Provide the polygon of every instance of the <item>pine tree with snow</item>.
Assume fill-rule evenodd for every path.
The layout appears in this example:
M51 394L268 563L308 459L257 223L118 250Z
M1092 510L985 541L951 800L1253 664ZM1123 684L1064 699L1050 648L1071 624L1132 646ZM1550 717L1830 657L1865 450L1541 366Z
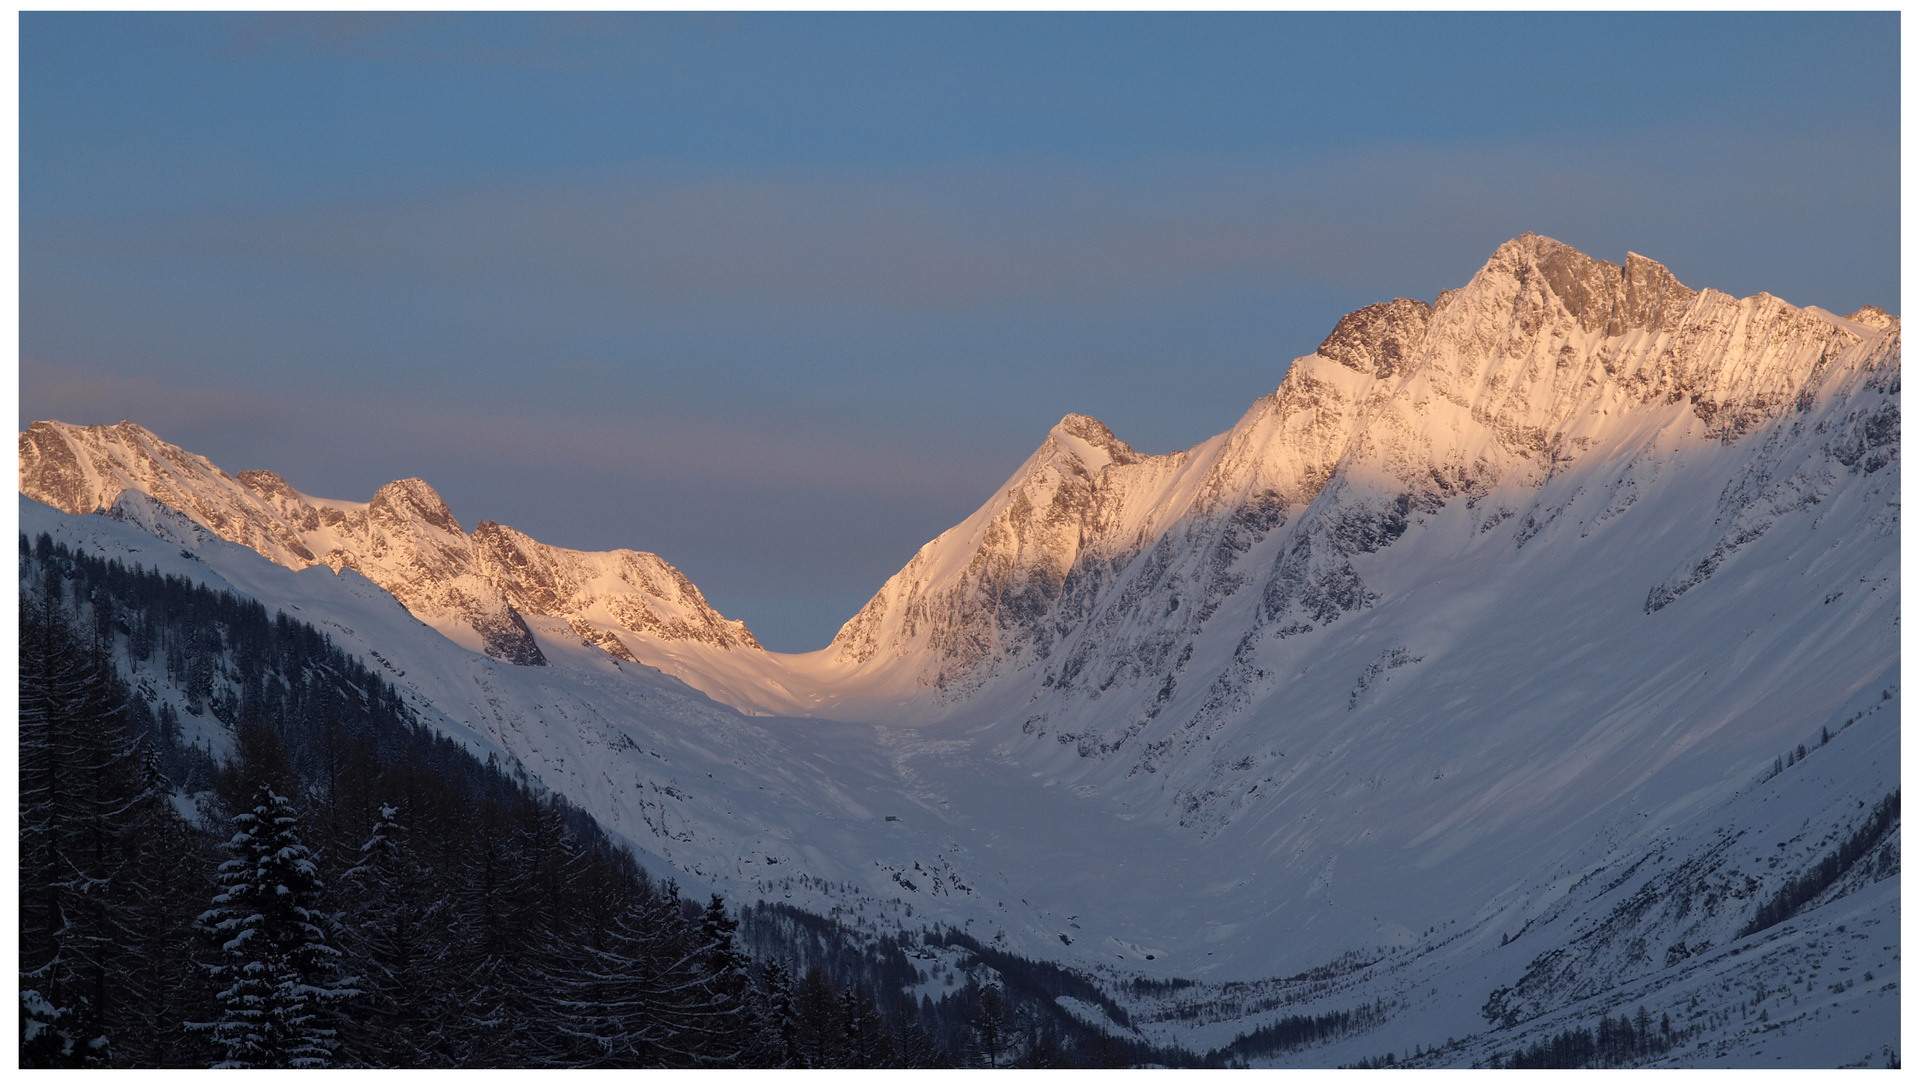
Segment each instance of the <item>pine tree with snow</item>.
M724 900L714 893L702 913L697 940L698 960L703 976L701 991L708 1003L704 1057L713 1065L743 1065L753 1037L754 1019L751 1013L751 985L746 962L735 945L738 923L727 911Z
M754 1054L758 1068L789 1068L799 1065L798 1046L798 1031L795 1018L792 981L785 968L776 961L770 961L761 969L760 988L754 1008L760 1026Z
M136 999L112 1030L115 1063L142 1067L193 1067L203 1062L203 1040L186 1031L186 1023L211 1012L211 989L199 969L189 961L199 946L194 917L206 906L207 885L220 858L215 839L183 820L168 801L156 799L132 841L138 847L130 869L138 900L129 906L128 926L140 943L115 979L122 981L122 998ZM157 752L149 749L143 762L144 787L158 794L170 787L160 769Z
M192 1026L207 1032L226 1055L215 1067L318 1067L331 1063L335 1031L324 1026L324 1015L332 1003L354 993L335 978L339 952L328 943L324 915L316 906L324 885L308 849L300 842L298 816L291 801L264 782L255 790L251 808L234 815L235 834L227 844L231 858L220 866L216 878L218 891L198 922L220 953L208 972L225 986L215 996L223 1010L220 1019Z
M458 1007L447 1040L460 1048L458 1064L469 1068L565 1064L568 1047L538 1020L550 1010L554 979L567 949L569 887L580 853L569 838L558 805L526 797L507 807L484 803L461 871L463 882L454 899L461 925L453 962L458 970Z
M671 884L660 890L647 889L613 919L599 943L578 948L565 971L555 974L550 1005L550 1025L576 1040L572 1063L603 1067L697 1067L736 1064L746 1047L745 1042L727 1044L730 1017L739 1005L716 1005L713 972L706 967L700 927L687 923L677 891Z

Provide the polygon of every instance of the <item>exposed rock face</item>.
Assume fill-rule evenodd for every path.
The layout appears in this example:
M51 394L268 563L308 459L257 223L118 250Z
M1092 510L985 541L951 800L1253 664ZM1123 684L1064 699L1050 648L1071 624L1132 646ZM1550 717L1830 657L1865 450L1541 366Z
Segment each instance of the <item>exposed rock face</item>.
M20 480L23 493L71 513L108 511L127 490L140 492L218 537L245 545L288 567L354 568L390 592L418 617L472 648L519 665L547 663L521 612L563 618L583 637L625 660L633 657L618 633L758 651L758 644L742 624L722 618L678 571L652 554L630 551L590 553L553 548L493 522L483 522L469 537L434 488L416 477L386 484L365 505L317 499L301 494L276 473L255 469L230 477L205 458L182 451L135 424L88 427L41 420L20 435ZM115 512L151 518L151 511L129 503Z
M263 501L203 457L170 445L132 422L84 429L89 434L78 440L68 437L74 426L45 421L35 423L19 437L21 491L27 495L71 513L84 513L110 506L120 490L139 489L186 513L221 537L252 547L278 562L291 566L310 565L314 557L297 532L275 514L263 513Z
M1005 637L1024 643L1034 642L1039 620L1058 603L1079 550L1105 527L1094 512L1096 478L1110 465L1135 463L1140 457L1095 419L1071 414L1062 420L1006 486L984 507L955 530L925 548L838 633L832 646L843 660L858 663L872 659L885 639L916 638L928 642L938 658L929 677L941 689L981 674ZM944 583L938 591L923 590L918 579L930 577ZM963 532L970 542L955 544L947 538Z
M545 545L510 527L484 520L472 534L473 553L480 572L499 587L522 609L567 619L579 633L616 654L632 659L616 636L605 632L610 626L660 640L697 642L721 649L761 649L757 641L740 621L725 619L709 605L698 588L679 571L654 554L623 549L607 552L582 552Z
M1888 330L1894 328L1899 321L1877 306L1866 305L1848 316L1849 321L1860 323L1876 330Z
M1630 253L1623 266L1594 259L1549 238L1527 235L1502 245L1466 287L1443 293L1434 306L1402 298L1345 316L1314 355L1295 360L1280 386L1224 434L1179 454L1140 456L1091 418L1067 416L1006 485L970 518L925 546L838 634L829 653L840 663L891 672L954 701L1015 670L1055 718L1036 714L1030 735L1052 727L1084 755L1104 756L1134 745L1141 766L1206 736L1216 722L1266 691L1265 644L1326 626L1383 598L1357 560L1391 548L1414 523L1459 500L1483 532L1504 526L1522 548L1564 509L1536 503L1541 487L1600 449L1628 456L1607 515L1620 513L1659 478L1672 448L1634 433L1678 423L1692 441L1728 443L1783 418L1823 406L1820 421L1772 428L1747 481L1722 498L1723 539L1653 591L1648 611L1672 601L1797 500L1823 498L1845 474L1886 467L1897 456L1899 321L1867 308L1846 321L1763 294L1745 299L1685 287L1658 262ZM1139 695L1132 719L1060 728L1070 704L1120 693ZM1258 599L1223 625L1216 615L1248 594ZM1172 730L1158 718L1169 710L1185 716Z
M1389 378L1409 367L1423 337L1432 310L1426 303L1402 298L1387 303L1375 304L1344 316L1317 350L1318 354L1359 372L1380 378Z

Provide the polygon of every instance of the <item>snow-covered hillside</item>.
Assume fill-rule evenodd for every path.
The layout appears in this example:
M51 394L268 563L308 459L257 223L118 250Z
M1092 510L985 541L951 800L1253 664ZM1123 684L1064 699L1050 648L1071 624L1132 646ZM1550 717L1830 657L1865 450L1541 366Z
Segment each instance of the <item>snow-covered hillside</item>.
M575 633L624 659L634 659L624 641L641 640L670 649L673 643L697 643L719 653L761 648L742 624L720 616L686 577L654 554L635 551L581 552L544 545L512 528L485 520L467 535L437 492L421 479L404 479L385 485L365 504L305 496L272 471L253 470L231 477L208 460L169 445L135 423L90 427L41 420L19 437L21 492L72 514L110 508L125 490L145 493L222 538L248 546L282 566L355 569L396 596L411 613L465 646L517 664L536 665L546 661L522 617L534 614L565 620Z
M1581 517L1581 538L1624 514L1667 473L1692 466L1710 446L1739 444L1754 461L1737 486L1718 493L1719 534L1671 554L1681 564L1641 587L1652 611L1678 596L1792 506L1813 504L1848 478L1874 475L1897 454L1898 322L1870 308L1845 319L1762 295L1745 299L1683 288L1660 264L1632 255L1624 267L1597 261L1546 238L1527 236L1503 245L1465 288L1443 294L1433 306L1402 299L1350 314L1230 431L1181 454L1139 456L1094 419L1069 415L982 510L929 544L840 632L829 652L843 666L910 668L916 684L952 701L1014 668L1059 699L1109 698L1117 687L1152 695L1138 712L1164 712L1192 700L1212 716L1260 693L1250 675L1264 642L1303 634L1393 598L1356 562L1403 563L1387 551L1408 531L1456 507L1471 517L1471 536L1497 533L1504 549L1523 548L1570 508L1556 493L1608 489L1601 504ZM1194 661L1207 648L1235 650L1234 675L1215 684L1217 666ZM1896 490L1885 475L1868 485L1878 494Z
M22 530L217 580L321 627L402 685L422 715L521 765L661 864L743 900L783 898L873 929L945 921L1012 951L1075 965L1109 980L1145 1032L1205 1051L1283 1015L1368 1008L1369 1028L1284 1060L1333 1064L1439 1044L1423 1061L1467 1064L1642 1003L1691 1034L1660 1052L1673 1061L1732 1051L1836 1064L1897 1045L1898 826L1860 841L1898 787L1899 321L1870 308L1849 316L1685 287L1650 259L1607 264L1530 235L1503 245L1469 283L1429 304L1401 299L1352 313L1229 431L1176 455L1139 455L1096 420L1069 415L981 510L925 546L820 653L771 655L652 555L564 552L488 522L467 536L424 483L402 480L363 505L313 500L248 472L236 479L130 425L92 430L42 422L22 436L22 490L66 512L22 500ZM1843 848L1853 860L1785 920L1739 936ZM1140 989L1135 977L1195 979L1195 986Z

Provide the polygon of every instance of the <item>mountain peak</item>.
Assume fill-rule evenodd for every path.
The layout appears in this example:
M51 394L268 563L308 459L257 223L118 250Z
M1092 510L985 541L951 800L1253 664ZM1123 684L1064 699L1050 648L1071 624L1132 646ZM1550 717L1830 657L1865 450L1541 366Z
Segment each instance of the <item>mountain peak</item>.
M386 518L410 519L415 518L450 534L465 535L463 530L438 492L423 480L415 478L392 481L378 489L369 504L369 514L375 520Z
M1068 413L1049 432L1048 442L1072 455L1091 473L1097 473L1109 463L1130 463L1140 458L1138 454L1098 419L1080 414Z
M108 508L121 491L131 487L147 490L156 486L183 491L197 486L199 476L227 480L227 476L208 460L166 443L141 426L124 420L115 425L82 425L50 420L35 421L18 438L22 493L73 514ZM195 513L218 515L222 510L195 506Z
M1871 305L1865 305L1850 315L1846 316L1848 320L1883 331L1895 327L1899 322L1898 318L1890 315L1882 308Z
M1528 233L1502 244L1475 278L1490 274L1526 284L1542 283L1586 332L1603 331L1610 337L1638 329L1656 332L1674 325L1697 294L1683 286L1664 265L1629 251L1624 266L1597 259L1553 238Z
M285 498L298 498L299 494L285 479L278 474L268 470L247 470L236 474L235 478L242 486L263 496L279 496Z
M1612 313L1613 299L1618 290L1621 268L1603 260L1596 259L1552 238L1528 233L1501 246L1482 272L1510 275L1524 284L1537 279L1542 282L1586 331L1590 332L1604 327Z

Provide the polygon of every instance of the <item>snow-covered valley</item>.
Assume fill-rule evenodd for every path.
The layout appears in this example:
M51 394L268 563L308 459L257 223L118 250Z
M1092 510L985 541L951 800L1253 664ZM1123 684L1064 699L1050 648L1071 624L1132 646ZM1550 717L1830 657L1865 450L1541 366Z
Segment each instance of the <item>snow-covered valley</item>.
M871 933L945 923L1008 951L1084 970L1124 1004L1139 1034L1204 1053L1286 1016L1366 1013L1340 1036L1244 1058L1326 1066L1416 1052L1416 1064L1467 1065L1644 1007L1676 1033L1645 1061L1732 1065L1880 1064L1899 1047L1899 322L1869 308L1850 316L1685 288L1649 259L1603 264L1541 237L1521 237L1433 306L1403 299L1353 313L1231 430L1180 454L1142 456L1093 419L1069 415L979 512L925 546L820 653L770 654L654 555L556 550L492 522L466 534L424 482L398 481L364 504L309 498L259 473L236 478L138 428L36 424L22 438L21 532L238 592L318 627L401 689L420 718L584 808L658 870L741 902L780 898ZM220 753L230 733L182 699L183 735ZM160 667L127 664L133 685L154 700L181 695Z

